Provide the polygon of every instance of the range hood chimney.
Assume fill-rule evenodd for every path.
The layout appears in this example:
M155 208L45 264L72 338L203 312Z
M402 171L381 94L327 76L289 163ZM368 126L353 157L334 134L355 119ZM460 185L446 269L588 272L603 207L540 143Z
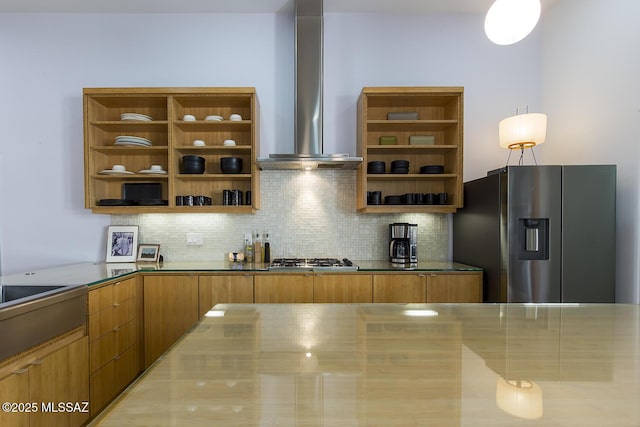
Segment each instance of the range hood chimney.
M258 165L262 170L283 169L355 169L362 161L362 157L351 157L347 154L323 154L323 0L295 0L295 149L293 154L270 154L268 158L258 158Z

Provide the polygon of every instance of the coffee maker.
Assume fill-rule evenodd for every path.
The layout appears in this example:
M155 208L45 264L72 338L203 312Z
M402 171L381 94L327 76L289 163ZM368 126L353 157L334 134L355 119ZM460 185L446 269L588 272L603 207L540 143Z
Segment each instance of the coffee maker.
M391 223L389 227L390 240L389 245L389 258L392 264L404 265L411 264L417 264L417 224L401 223Z

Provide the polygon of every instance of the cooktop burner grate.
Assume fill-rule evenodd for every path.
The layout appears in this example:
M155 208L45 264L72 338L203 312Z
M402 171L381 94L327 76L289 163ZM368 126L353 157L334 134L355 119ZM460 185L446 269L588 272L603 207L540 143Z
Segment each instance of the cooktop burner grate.
M302 269L313 269L318 268L342 270L343 269L357 269L349 259L345 258L341 260L337 258L275 258L270 264L269 269L296 269L294 268Z

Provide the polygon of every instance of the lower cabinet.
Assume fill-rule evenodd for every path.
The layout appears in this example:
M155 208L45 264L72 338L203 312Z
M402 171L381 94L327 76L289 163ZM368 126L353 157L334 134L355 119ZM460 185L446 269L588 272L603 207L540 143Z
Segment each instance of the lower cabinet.
M142 291L141 278L137 276L128 279L115 281L89 290L88 299L90 397L92 417L100 411L142 371L141 349L142 345Z
M474 272L472 273L431 273L427 275L427 282L426 291L428 303L479 303L483 301L482 278L482 274Z
M313 292L313 303L371 303L373 300L373 282L372 275L368 274L325 274L323 273L314 275Z
M426 295L425 274L377 274L373 276L373 303L426 303Z
M174 275L159 274L143 276L144 294L144 352L145 368L149 366L183 335L186 331L194 325L199 319L198 301L198 275Z
M482 302L482 272L457 272L431 273L421 272L419 273L384 274L375 274L373 278L373 303L477 303Z
M215 304L224 303L254 303L254 275L246 274L241 275L221 275L199 276L199 318L202 318Z
M81 425L89 418L88 338L84 334L84 328L69 335L52 340L34 350L26 352L11 361L10 366L18 366L0 380L0 401L23 405L15 408L16 412L0 410L0 426L20 426L73 427ZM67 402L71 403L72 407L68 406Z
M313 303L314 291L314 277L312 273L302 274L291 273L289 274L273 274L255 275L254 280L255 291L254 292L254 303Z
M291 273L287 274L268 274L255 276L255 303L372 303L372 276L368 274L342 274L320 273Z

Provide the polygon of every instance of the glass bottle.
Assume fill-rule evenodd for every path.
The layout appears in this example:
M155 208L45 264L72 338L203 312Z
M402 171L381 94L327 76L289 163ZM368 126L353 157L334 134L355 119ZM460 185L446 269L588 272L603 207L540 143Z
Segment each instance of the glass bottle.
M244 249L245 261L249 263L253 262L253 244L252 244L250 235L245 235Z
M262 242L261 237L258 231L255 231L254 234L253 244L254 246L253 251L254 255L254 259L256 263L260 263L263 261Z
M270 232L266 231L263 233L264 237L263 250L264 255L263 256L263 261L268 264L271 260L271 249L269 239L269 233Z

